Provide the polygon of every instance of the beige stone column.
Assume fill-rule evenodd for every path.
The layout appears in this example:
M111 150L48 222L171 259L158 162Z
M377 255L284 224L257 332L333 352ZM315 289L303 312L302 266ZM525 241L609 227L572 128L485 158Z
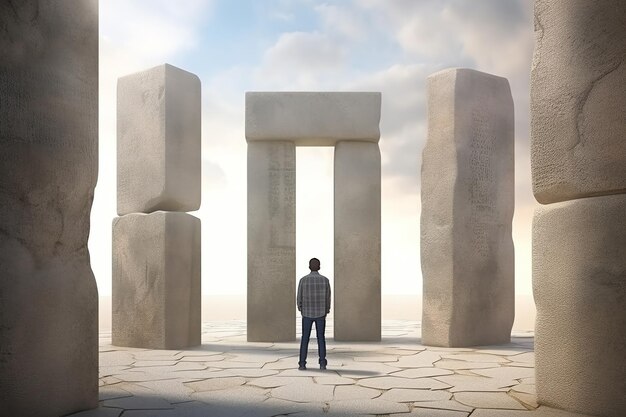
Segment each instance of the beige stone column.
M626 2L618 0L535 0L535 47L531 78L532 143L531 155L534 196L539 202L546 205L536 211L533 226L533 291L537 308L535 343L537 399L539 403L580 413L613 417L626 415L626 244L626 93Z
M112 345L156 349L180 349L201 344L201 220L185 212L158 211L149 214L135 213L115 218L113 222L113 256Z
M350 141L340 141L335 145L334 162L334 269L335 277L334 300L334 340L349 341L377 341L381 339L381 158L378 143Z
M626 317L624 304L626 299L626 193L574 200L547 205L536 211L533 224L533 289L537 310L535 346L537 395L540 403L592 415L621 417L626 406L624 395L626 391L625 367L626 347Z
M513 103L508 81L504 78L468 69L447 69L428 77L428 139L423 154L421 178L421 261L423 280L422 342L427 345L446 346L461 346L484 345L509 342L514 316L514 251L512 237L512 221L514 206L514 126Z
M296 340L296 306L295 302L296 282L295 248L296 236L296 156L294 143L287 141L248 141L247 162L247 216L248 220L247 233L248 260L247 271L247 341L275 342Z
M114 345L156 349L178 349L199 345L201 341L201 220L185 212L198 210L201 202L201 83L196 75L168 64L164 64L119 78L117 89L117 209L119 216L113 222L112 341Z
M98 168L98 1L24 1L3 2L0 6L0 170L0 414L4 416L59 416L98 406L98 294L87 245L90 228L90 215Z

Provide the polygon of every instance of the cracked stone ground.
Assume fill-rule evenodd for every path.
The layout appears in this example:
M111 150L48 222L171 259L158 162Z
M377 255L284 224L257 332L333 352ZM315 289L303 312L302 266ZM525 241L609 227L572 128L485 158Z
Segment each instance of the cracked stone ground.
M318 370L316 338L311 339L307 371L297 371L299 341L284 343L247 343L245 321L216 321L203 323L202 345L190 350L150 350L112 346L110 332L100 333L100 408L75 414L71 417L107 417L286 416L328 416L357 415L447 417L552 417L583 416L537 406L535 393L533 333L514 333L510 344L473 348L449 348L427 347L420 345L420 323L412 321L383 321L383 342L375 343L345 343L327 338L328 370ZM332 323L328 323L327 335L332 335Z

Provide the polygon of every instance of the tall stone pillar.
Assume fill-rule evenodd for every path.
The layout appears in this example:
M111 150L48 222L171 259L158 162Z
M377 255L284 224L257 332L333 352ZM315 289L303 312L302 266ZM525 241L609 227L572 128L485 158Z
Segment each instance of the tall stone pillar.
M287 141L256 141L248 143L247 200L248 219L247 234L248 257L247 302L247 341L290 341L296 339L296 309L294 297L296 289L295 245L296 241L296 165L295 143Z
M427 345L454 347L503 343L508 342L514 318L514 251L512 237L512 221L514 206L514 126L513 103L508 81L504 78L468 69L448 69L432 75L428 78L428 140L424 150L422 167L421 260L423 279L423 297L422 342Z
M624 113L626 102L626 3L619 0L536 0L535 5L535 25L536 41L531 77L532 138L531 155L534 196L539 202L546 205L536 211L533 226L533 289L537 310L535 342L537 399L539 403L580 413L613 417L626 415L626 257L626 120Z
M113 220L112 343L116 345L156 349L178 349L201 344L201 289L200 220L184 211L199 210L201 194L201 94L198 76L167 64L160 66L120 78L118 82L118 126L118 218Z
M98 403L98 295L87 246L90 227L90 213L97 176L98 152L98 0L66 2L27 1L0 3L0 157L0 414L8 416L57 416L95 407Z
M378 143L347 141L340 141L335 145L334 162L334 230L335 276L334 303L335 309L334 334L335 340L350 341L379 341L381 336L381 160Z

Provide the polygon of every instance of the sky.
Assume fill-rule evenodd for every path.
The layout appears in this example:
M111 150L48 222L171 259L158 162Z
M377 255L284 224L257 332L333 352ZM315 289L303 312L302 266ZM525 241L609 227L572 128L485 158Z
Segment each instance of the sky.
M531 227L533 210L537 206L531 190L529 139L529 78L534 40L531 0L346 0L342 1L284 0L111 0L100 2L100 75L99 176L92 210L89 246L92 264L100 295L111 295L111 223L116 214L116 85L118 77L168 63L198 75L202 84L202 206L193 214L202 220L202 294L246 294L246 144L244 130L245 91L382 91L380 150L382 163L382 294L421 294L422 283L419 248L420 186L421 154L427 138L426 107L426 76L449 67L466 67L508 78L515 105L515 211L513 229L517 294L531 294ZM322 267L320 272L333 279L333 147L297 147L297 276L308 274L308 258L319 257Z

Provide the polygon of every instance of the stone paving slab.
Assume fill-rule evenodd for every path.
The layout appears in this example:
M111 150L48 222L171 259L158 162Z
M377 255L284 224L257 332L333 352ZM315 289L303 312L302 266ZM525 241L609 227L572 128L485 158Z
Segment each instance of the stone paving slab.
M472 417L593 417L587 415L549 408L544 406L542 406L532 412L524 411L497 410L481 409L477 409L472 413Z
M73 417L119 417L124 411L123 409L103 407L100 407L92 410L88 410L70 415Z
M454 400L441 400L439 401L427 401L416 403L415 402L414 407L439 410L458 411L470 412L475 408L469 407Z
M130 397L120 398L109 400L103 400L102 405L106 407L119 408L126 410L131 410L135 409L148 410L171 409L173 408L171 403L161 398L138 396L132 396Z
M399 414L396 416L407 416L430 417L467 417L470 413L465 412L446 410L437 410L421 408L415 408L408 414Z
M537 402L537 398L535 394L520 393L512 390L507 393L517 400L528 408L533 409L539 407L539 405Z
M231 388L243 385L248 381L244 378L240 377L226 377L222 378L213 378L200 381L187 383L186 385L194 391L197 392L207 391L220 390Z
M359 399L357 400L338 400L331 402L328 412L330 415L341 414L381 414L402 413L406 413L410 410L406 404L392 402L379 399Z
M241 417L375 415L445 417L552 417L585 417L579 415L537 406L534 384L534 359L532 333L523 333L505 345L470 348L448 348L421 346L419 323L414 321L384 321L382 342L360 343L335 342L330 336L327 340L328 371L317 370L317 348L314 340L310 346L308 371L298 371L299 341L275 343L246 343L246 321L205 322L202 327L204 344L188 351L176 350L165 351L115 347L110 345L110 332L100 333L100 408L72 415L76 417L197 417L202 416ZM332 323L326 333L332 335Z
M446 391L442 390L412 389L393 388L383 393L379 398L385 400L395 402L410 402L433 401L449 400L452 396L452 394Z
M311 380L298 381L298 382L278 387L271 390L270 394L272 397L295 402L302 402L306 403L311 402L327 402L333 400L334 386L324 385L317 384Z
M475 362L471 362L460 360L447 359L443 359L436 362L435 366L439 368L450 370L454 370L481 369L486 369L490 368L499 367L500 365L496 363L491 362L487 363Z
M362 379L358 381L359 385L372 388L386 390L394 388L430 389L446 389L451 387L446 384L436 380L428 378L420 378L416 379L402 378L390 376L385 376L383 377L379 377Z
M445 369L429 368L416 368L414 369L407 369L400 371L392 373L391 375L396 377L411 378L419 378L439 376L450 375L454 374L454 372L450 370Z
M448 376L433 377L436 379L448 385L450 392L462 392L466 391L477 392L508 392L510 387L518 383L514 380L503 380L481 376L461 375L446 375Z
M484 376L497 379L512 379L519 380L523 378L530 378L534 377L534 369L532 368L512 367L504 366L502 367L486 369L472 369L473 373Z
M334 392L334 400L349 400L368 399L372 399L380 396L382 391L371 388L368 388L356 385L347 385L345 386L339 386L335 387Z
M514 398L503 392L459 392L454 394L454 399L459 402L468 406L475 408L504 409L519 409L526 410L526 408L516 400Z

